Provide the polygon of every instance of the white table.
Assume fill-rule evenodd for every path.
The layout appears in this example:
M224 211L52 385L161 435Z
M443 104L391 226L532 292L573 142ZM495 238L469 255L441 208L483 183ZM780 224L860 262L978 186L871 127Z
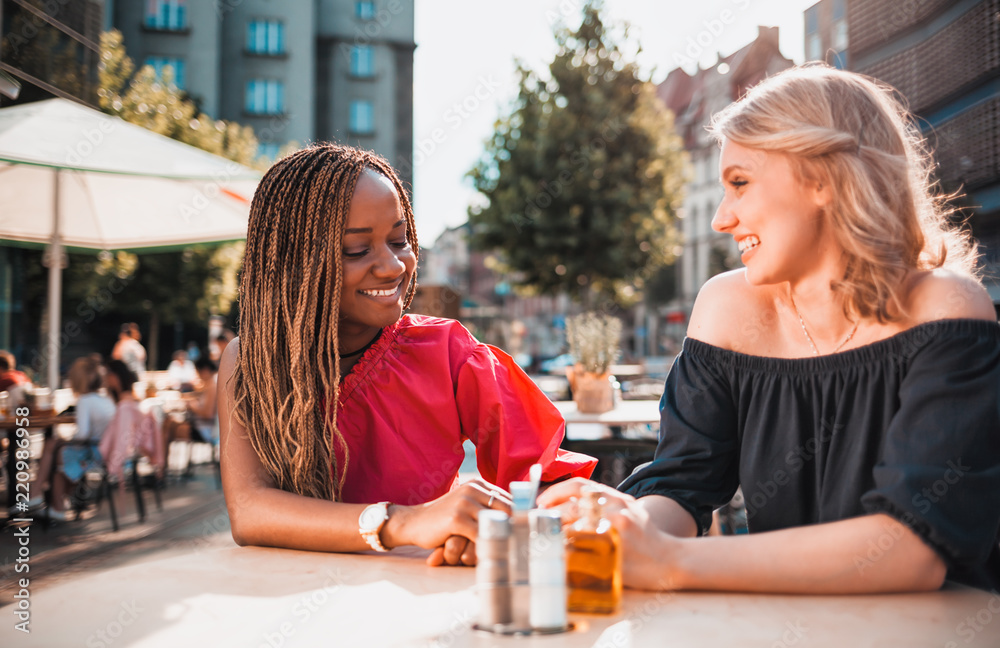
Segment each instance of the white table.
M567 422L563 448L587 454L598 459L599 463L592 478L608 485L617 485L629 475L636 466L651 459L657 445L658 427L660 419L658 401L644 400L627 401L621 400L612 411L596 414L579 412L574 401L557 401L553 403ZM610 425L624 428L619 436L613 436Z
M561 413L568 424L579 423L601 424L611 426L621 426L651 424L658 424L660 420L659 402L655 400L622 400L611 410L600 414L582 413L577 410L576 402L570 401L557 401L553 403Z
M324 554L275 549L227 547L197 551L203 544L192 538L192 552L180 556L87 575L31 594L31 635L17 633L9 605L0 628L0 644L6 647L96 645L148 648L185 646L296 647L499 647L697 647L790 646L848 648L883 646L992 647L1000 646L1000 595L958 587L929 594L865 596L793 596L697 593L658 594L626 590L622 611L612 616L570 615L578 629L564 634L523 638L494 636L471 630L477 613L473 568L426 568L421 549L396 550L387 555Z

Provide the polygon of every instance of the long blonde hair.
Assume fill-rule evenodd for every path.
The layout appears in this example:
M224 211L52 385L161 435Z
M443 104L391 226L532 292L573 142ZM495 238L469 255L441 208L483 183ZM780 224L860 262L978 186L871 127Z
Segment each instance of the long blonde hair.
M859 74L838 70L822 64L811 64L788 69L756 85L741 99L714 116L709 130L721 143L724 138L745 147L789 155L800 178L831 185L832 201L824 211L832 223L835 238L848 255L847 272L832 287L843 294L846 314L877 318L881 323L904 317L905 277L910 271L946 267L975 276L976 253L968 234L949 222L955 210L948 205L950 197L937 194L932 176L932 158L912 117L891 89Z
M342 253L343 235L358 178L367 168L391 180L399 197L407 227L407 236L416 256L418 248L412 210L406 191L388 162L371 152L325 143L293 153L274 164L263 177L252 201L240 288L239 359L234 371L234 416L247 430L250 443L278 488L303 495L330 500L338 500L346 472L347 447L337 427L339 359L338 346L339 309L342 285ZM410 304L416 285L415 273L406 294L405 307ZM341 448L345 465L337 465L335 448Z

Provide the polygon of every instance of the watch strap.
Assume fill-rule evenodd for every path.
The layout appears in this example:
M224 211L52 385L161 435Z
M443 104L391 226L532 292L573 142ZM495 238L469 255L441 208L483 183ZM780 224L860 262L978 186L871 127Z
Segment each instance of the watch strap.
M381 507L383 512L383 518L375 529L359 529L360 534L372 549L379 552L387 552L388 550L382 543L380 539L380 533L385 523L389 517L388 508L390 501L376 503L365 509L376 507Z

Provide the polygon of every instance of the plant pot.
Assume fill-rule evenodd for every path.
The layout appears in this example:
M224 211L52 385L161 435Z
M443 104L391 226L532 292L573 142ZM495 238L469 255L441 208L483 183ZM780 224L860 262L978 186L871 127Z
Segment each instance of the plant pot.
M583 371L578 368L569 368L567 372L573 394L573 399L577 406L577 410L582 413L602 413L614 409L614 380L610 373L596 374L591 372Z

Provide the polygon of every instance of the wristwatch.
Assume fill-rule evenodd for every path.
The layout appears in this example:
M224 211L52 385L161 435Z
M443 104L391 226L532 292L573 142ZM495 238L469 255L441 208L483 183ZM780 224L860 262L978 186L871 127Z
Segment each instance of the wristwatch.
M388 508L389 502L381 502L366 507L359 516L359 533L364 539L375 551L385 552L389 550L381 543L379 535L385 523L389 518Z

